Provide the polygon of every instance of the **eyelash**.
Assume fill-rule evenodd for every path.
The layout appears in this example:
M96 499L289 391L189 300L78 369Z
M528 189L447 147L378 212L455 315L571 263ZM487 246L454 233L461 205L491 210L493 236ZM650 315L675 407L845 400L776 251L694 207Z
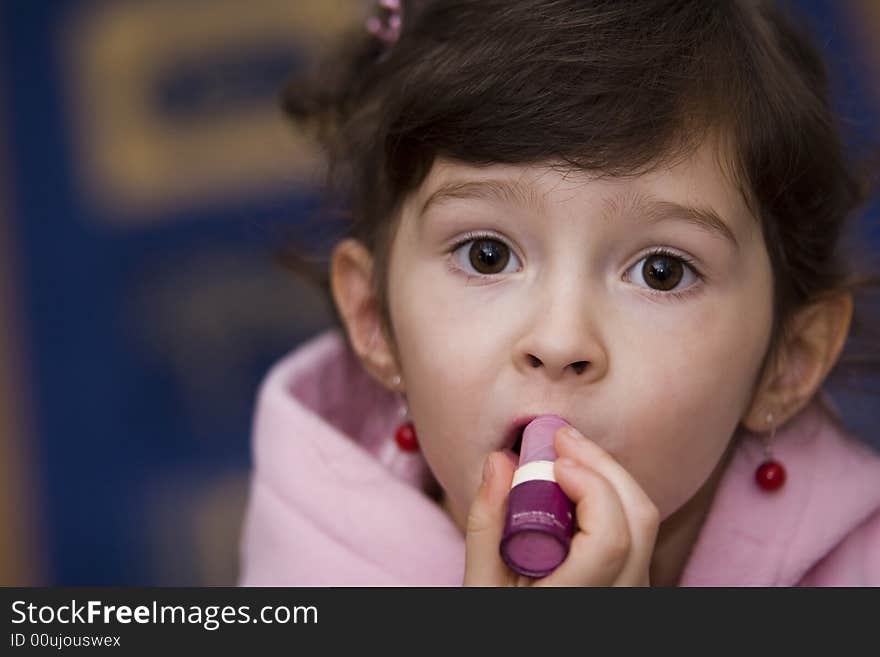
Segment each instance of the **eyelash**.
M664 291L647 288L643 288L652 296L666 300L671 298L678 300L689 296L699 289L699 282L703 281L704 277L692 259L684 255L663 247L658 247L643 254L639 261L655 255L663 255L680 261L689 268L697 279L697 283L682 291ZM475 240L486 239L496 240L502 243L513 252L507 242L496 235L488 233L467 233L451 247L449 251L450 256L463 246ZM464 271L453 263L451 257L448 264L450 271L464 275L467 281L490 279L495 276L477 274L473 274Z
M674 252L667 248L663 247L657 247L642 255L639 261L643 260L654 255L663 255L682 262L685 266L691 270L698 282L681 291L663 291L650 288L644 288L650 295L658 298L667 299L671 297L678 300L688 297L699 290L699 283L705 279L692 259L680 253Z
M463 270L454 263L452 256L455 252L463 246L473 241L484 239L489 239L497 241L503 244L513 252L507 241L494 234L488 233L476 233L470 232L463 235L449 250L448 268L453 273L464 275L467 282L478 280L483 280L495 278L495 276L478 274L472 274Z

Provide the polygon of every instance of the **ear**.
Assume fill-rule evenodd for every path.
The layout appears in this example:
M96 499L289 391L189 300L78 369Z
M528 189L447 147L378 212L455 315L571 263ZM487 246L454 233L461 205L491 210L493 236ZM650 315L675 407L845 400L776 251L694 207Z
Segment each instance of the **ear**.
M761 433L768 430L767 413L772 411L775 427L781 426L808 403L838 359L849 332L853 309L853 302L851 293L842 293L824 298L801 309L792 319L788 333L779 347L775 365L768 368L759 384L752 403L740 422L750 431Z
M368 372L385 387L400 392L404 389L401 382L394 383L394 377L399 375L399 366L390 342L383 329L380 305L373 288L373 257L362 243L354 239L344 239L334 249L330 265L331 289L333 297L353 349Z

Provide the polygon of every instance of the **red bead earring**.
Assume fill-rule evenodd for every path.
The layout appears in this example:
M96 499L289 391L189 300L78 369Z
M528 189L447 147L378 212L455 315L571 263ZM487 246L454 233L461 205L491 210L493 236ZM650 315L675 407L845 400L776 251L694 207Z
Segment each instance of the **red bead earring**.
M400 414L402 422L397 428L395 432L395 440L398 446L402 451L409 452L418 452L419 446L413 422L409 418L408 409L405 400L402 399L402 405L400 410ZM395 375L392 379L392 384L395 388L401 384L401 376Z
M768 412L767 421L771 428L769 437L764 439L764 447L765 459L757 468L755 474L755 480L758 486L762 489L769 492L775 491L782 487L786 479L786 472L782 464L774 459L771 450L770 445L775 435L775 427L772 412Z

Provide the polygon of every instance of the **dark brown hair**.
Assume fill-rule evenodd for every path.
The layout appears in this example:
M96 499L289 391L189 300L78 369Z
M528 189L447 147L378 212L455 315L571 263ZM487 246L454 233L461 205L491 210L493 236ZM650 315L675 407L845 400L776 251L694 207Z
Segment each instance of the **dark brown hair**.
M313 130L327 157L327 197L341 206L342 232L363 242L375 257L375 285L388 335L393 336L386 300L388 256L402 200L422 183L438 156L477 165L546 163L613 176L636 175L692 152L706 137L717 136L727 158L721 163L762 228L774 275L774 325L763 367L771 361L795 311L823 296L850 290L857 300L849 341L833 373L845 368L880 370L876 319L868 296L880 283L866 268L870 252L856 252L862 242L845 240L852 220L876 184L874 153L849 154L842 140L842 123L832 110L829 74L806 26L772 2L741 0L698 2L691 0L435 0L403 2L403 34L390 49L363 29L347 37L338 51L315 74L292 81L284 93L284 109L298 124ZM301 272L310 262L293 248L285 251L284 261ZM326 267L315 262L320 284L328 288Z

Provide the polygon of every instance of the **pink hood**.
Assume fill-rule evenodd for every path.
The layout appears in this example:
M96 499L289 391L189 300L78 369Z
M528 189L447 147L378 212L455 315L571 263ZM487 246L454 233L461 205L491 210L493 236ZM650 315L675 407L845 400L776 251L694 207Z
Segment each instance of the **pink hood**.
M422 456L399 451L392 434L399 423L399 400L370 378L335 329L314 337L274 366L261 387L256 410L253 447L254 469L242 543L241 585L290 586L458 586L463 579L464 539L430 494L436 485ZM823 394L775 435L774 453L787 469L788 479L782 491L766 495L753 484L753 473L763 454L758 437L747 433L733 457L681 579L681 585L880 585L880 456L845 433L827 396Z

